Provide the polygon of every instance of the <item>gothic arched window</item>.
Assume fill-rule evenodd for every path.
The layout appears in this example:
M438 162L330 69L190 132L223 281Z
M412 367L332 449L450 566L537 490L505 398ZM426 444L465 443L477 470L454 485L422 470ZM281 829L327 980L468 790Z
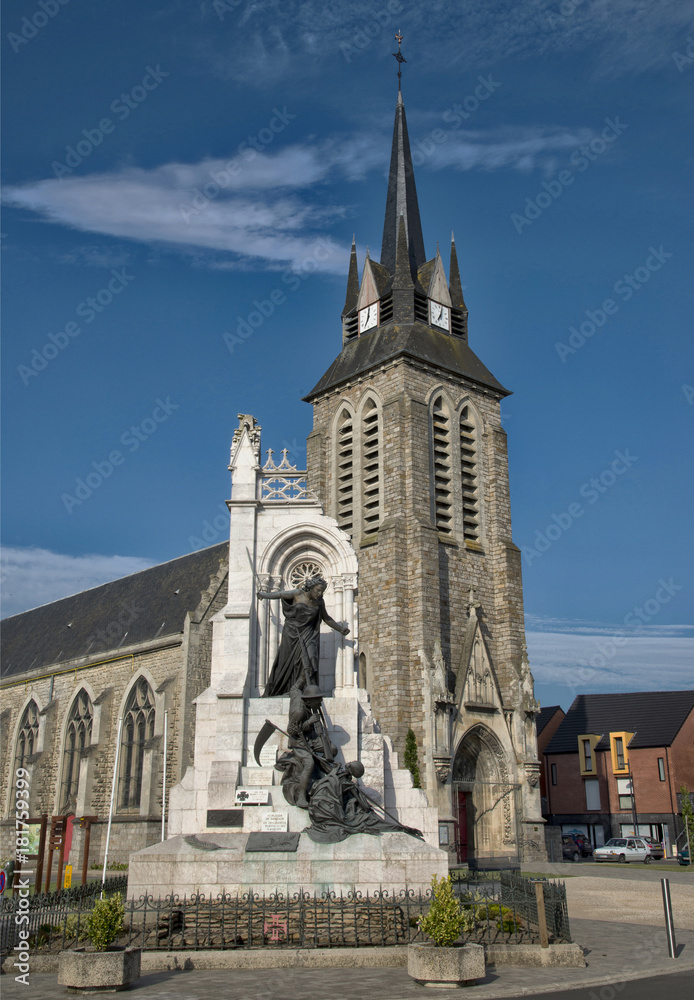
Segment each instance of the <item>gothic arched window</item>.
M140 677L132 689L126 703L123 719L121 741L120 789L119 808L124 809L139 809L141 796L145 745L154 735L155 708L152 689L144 677Z
M434 506L435 525L440 532L450 534L453 529L453 505L451 447L451 425L449 411L443 397L439 395L434 402L432 412L433 478Z
M93 719L92 702L86 690L82 688L73 701L68 717L63 756L62 779L60 801L61 812L68 807L75 808L78 791L81 752L90 745Z
M352 533L354 522L354 420L350 411L345 407L338 417L336 451L337 458L336 467L336 486L337 518L339 526L348 533Z
M33 698L26 707L23 713L17 738L15 758L15 771L19 768L26 768L30 758L36 750L38 740L39 724L39 709Z
M381 501L380 490L381 462L380 419L379 410L374 400L368 399L362 411L362 505L363 509L362 520L363 533L368 533L376 530L380 520L380 505Z
M479 516L479 477L477 447L477 432L474 413L468 404L462 408L460 419L460 448L463 506L463 526L464 538L470 541L478 542L480 537Z

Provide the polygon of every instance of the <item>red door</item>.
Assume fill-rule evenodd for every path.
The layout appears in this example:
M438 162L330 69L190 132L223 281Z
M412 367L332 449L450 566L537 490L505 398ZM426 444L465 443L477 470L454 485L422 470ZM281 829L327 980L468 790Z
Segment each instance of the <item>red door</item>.
M468 841L467 808L467 801L468 793L461 791L457 791L457 818L458 822L457 853L458 864L464 862L468 859Z

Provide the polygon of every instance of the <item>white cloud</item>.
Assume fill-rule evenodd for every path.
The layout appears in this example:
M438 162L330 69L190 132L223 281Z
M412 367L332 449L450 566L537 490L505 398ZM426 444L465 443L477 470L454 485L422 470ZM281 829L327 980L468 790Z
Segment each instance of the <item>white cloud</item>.
M313 270L343 275L346 267L348 248L336 242L328 230L352 210L342 202L351 192L344 182L358 182L372 169L387 170L388 154L380 134L367 132L317 143L294 144L271 153L246 151L228 160L206 159L194 164L168 163L149 170L128 166L110 173L41 180L5 188L5 203L32 212L46 220L76 230L177 249L182 252L207 255L211 267L301 268L311 258ZM531 127L490 133L447 131L445 143L434 148L429 165L435 168L454 167L458 169L546 168L554 156L578 145L592 134L585 130Z
M155 563L147 558L112 555L89 554L81 556L66 555L39 548L3 547L0 553L2 592L2 618L57 600L150 567Z
M688 689L694 687L694 626L646 624L636 628L592 622L543 619L528 616L526 634L531 668L537 685L566 686L569 701L578 693L593 693L642 690Z

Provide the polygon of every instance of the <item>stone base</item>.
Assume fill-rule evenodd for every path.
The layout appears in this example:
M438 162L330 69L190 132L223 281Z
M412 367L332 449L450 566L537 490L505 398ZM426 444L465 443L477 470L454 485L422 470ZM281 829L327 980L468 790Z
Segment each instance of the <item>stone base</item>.
M485 957L483 945L469 944L458 947L438 947L428 944L408 944L408 974L423 985L444 988L460 984L471 985L485 977Z
M114 947L103 951L97 951L84 948L68 950L61 952L58 959L58 984L67 987L69 993L91 993L121 991L130 988L130 983L139 978L141 970L141 949L132 947L124 948Z
M145 893L159 899L176 892L181 898L198 892L215 899L219 893L242 894L252 887L255 892L269 894L278 891L286 895L301 891L312 893L361 891L373 893L381 888L398 890L405 887L423 892L430 888L432 876L446 877L448 870L448 854L406 834L397 832L373 836L362 834L352 836L340 844L315 844L302 832L297 852L245 852L248 833L223 833L199 834L197 840L218 846L219 850L208 850L187 843L185 837L175 837L130 855L127 898L137 899Z

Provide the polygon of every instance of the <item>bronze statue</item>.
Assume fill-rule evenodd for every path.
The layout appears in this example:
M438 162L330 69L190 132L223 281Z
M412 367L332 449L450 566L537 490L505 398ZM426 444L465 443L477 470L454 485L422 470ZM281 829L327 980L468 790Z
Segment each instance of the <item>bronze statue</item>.
M289 750L282 754L274 767L283 773L281 783L285 799L290 803L304 809L308 808L310 789L315 778L321 773L327 773L332 767L338 749L330 742L321 705L323 696L315 685L307 685L302 692L295 684L290 691L290 706L287 733L289 740Z
M259 591L257 595L259 599L281 599L285 619L280 645L263 696L270 697L284 695L295 685L302 689L307 685L317 685L319 665L319 638L321 621L344 636L350 632L348 627L336 622L328 615L323 598L327 584L320 576L309 579L298 589L287 591L267 592Z
M361 833L377 835L382 832L403 832L423 840L421 831L404 826L370 799L354 780L364 775L364 768L360 761L353 761L346 765L334 764L328 773L314 782L310 791L308 809L311 825L306 831L313 842L326 843L339 843L352 834ZM376 808L380 808L385 815L378 815Z

